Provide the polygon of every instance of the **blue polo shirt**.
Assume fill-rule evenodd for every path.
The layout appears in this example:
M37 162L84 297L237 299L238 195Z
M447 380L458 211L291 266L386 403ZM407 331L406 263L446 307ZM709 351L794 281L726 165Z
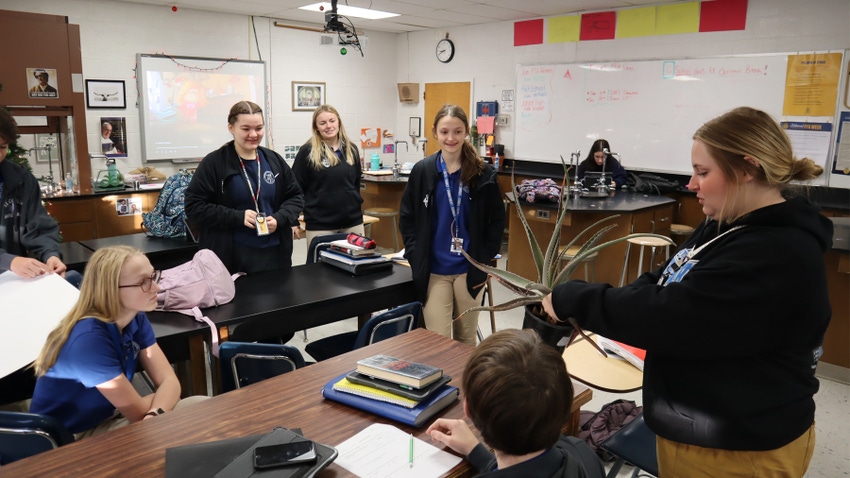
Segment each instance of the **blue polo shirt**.
M97 390L96 386L109 381L123 373L131 381L137 366L140 351L156 343L155 335L145 313L139 312L120 334L116 325L93 318L84 318L75 324L55 363L44 376L38 378L29 412L51 416L73 433L78 433L93 428L114 414L116 408Z
M446 189L443 174L444 164L439 157L436 162L437 176L437 184L434 196L435 213L436 217L432 229L431 272L440 275L454 275L468 272L470 264L463 255L451 252L452 237L452 223L454 219ZM468 252L469 248L469 233L467 225L470 212L470 193L467 185L463 185L463 191L457 227L457 237L463 238L463 249ZM458 188L462 171L459 169L455 172L448 175L449 183L449 191L456 208L458 199Z

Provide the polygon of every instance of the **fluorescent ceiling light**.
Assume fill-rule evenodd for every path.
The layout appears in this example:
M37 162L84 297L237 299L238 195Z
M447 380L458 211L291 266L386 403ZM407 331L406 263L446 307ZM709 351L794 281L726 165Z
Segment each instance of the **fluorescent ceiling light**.
M386 12L378 10L355 7L344 5L337 5L337 13L340 15L368 19L382 19L401 15L394 13ZM323 2L314 4L298 7L300 9L319 12L330 12L332 8L330 3ZM320 6L325 9L320 10Z

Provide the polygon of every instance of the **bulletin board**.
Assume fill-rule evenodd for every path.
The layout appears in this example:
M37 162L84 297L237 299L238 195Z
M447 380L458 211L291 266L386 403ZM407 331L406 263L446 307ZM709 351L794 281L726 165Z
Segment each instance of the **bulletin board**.
M516 71L516 122L513 157L522 160L559 163L561 155L569 161L570 153L580 150L582 159L586 157L593 140L606 138L627 169L684 174L691 174L690 155L693 133L705 122L735 107L749 106L766 111L778 120L790 119L782 116L789 54L775 54L716 58L537 65L519 65ZM833 122L835 118L831 115L827 117L790 118L796 120Z

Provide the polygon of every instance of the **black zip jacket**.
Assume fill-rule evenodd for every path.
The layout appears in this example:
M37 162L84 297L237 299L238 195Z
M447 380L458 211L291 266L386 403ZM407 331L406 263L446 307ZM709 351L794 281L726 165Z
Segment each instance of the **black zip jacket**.
M438 183L442 186L442 176L436 169L436 153L414 164L401 201L399 228L405 245L405 258L409 261L418 298L421 302L425 303L431 268L430 262L432 243L432 225L436 218L436 213L433 206ZM496 179L496 171L489 165L485 165L485 169L470 192L471 202L468 227L470 235L469 255L478 261L487 264L499 253L505 222L505 211L501 192ZM467 286L471 296L475 297L486 279L486 273L470 265L467 277Z
M682 247L700 246L734 226L745 225L711 243L690 262L697 261L682 279L664 287L656 284L664 268L645 274L623 288L573 281L556 288L553 297L556 314L561 318L574 317L580 325L608 337L647 349L642 393L646 424L657 434L672 441L710 448L753 451L778 449L800 436L813 424L815 407L813 396L820 386L814 374L826 328L831 316L823 254L831 245L833 224L804 199L796 198L759 209L718 230L718 223L710 219L699 227Z
M9 270L13 259L19 256L32 257L44 263L52 256L61 257L60 251L59 228L55 220L48 215L41 202L41 190L35 177L21 166L11 162L0 160L0 173L3 179L3 192L0 201L0 271Z
M233 231L244 226L244 210L233 209L232 191L225 187L230 176L243 174L233 141L208 154L200 163L185 193L185 212L188 219L201 227L201 236L199 240L199 248L207 248L216 253L231 273L236 272L233 268L236 245L233 241ZM280 268L291 266L291 258L293 246L291 227L298 224L298 217L303 207L303 196L292 171L279 154L265 147L260 147L273 172L277 176L275 182L275 203L278 209L272 215L278 223L276 233L280 235Z
M311 143L307 142L299 150L295 158L292 169L304 195L304 218L307 230L335 230L346 229L363 223L362 204L363 200L360 193L361 175L360 157L356 147L352 148L355 164L350 165L342 159L336 166L316 169L310 160L312 148Z

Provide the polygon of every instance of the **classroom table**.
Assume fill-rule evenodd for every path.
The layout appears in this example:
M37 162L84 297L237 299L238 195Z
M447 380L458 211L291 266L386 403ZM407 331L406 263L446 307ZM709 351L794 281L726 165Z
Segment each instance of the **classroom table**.
M84 270L86 265L93 253L93 251L77 242L64 242L59 245L63 263L65 264L68 270L73 270L82 273Z
M210 398L204 402L77 442L4 466L2 470L7 476L134 476L163 477L165 467L165 449L172 447L270 432L276 426L301 429L305 437L334 447L374 423L390 423L420 439L431 441L425 433L427 426L413 428L322 398L320 388L332 378L354 369L357 360L380 353L438 366L453 377L452 385L460 386L463 369L473 350L471 346L440 336L424 329L416 329L410 332L250 386ZM572 412L577 421L580 407L591 399L593 391L576 383ZM353 475L336 464L331 464L318 477L345 477ZM463 418L462 400L458 400L437 416ZM475 472L464 459L448 476L471 476Z
M643 372L632 364L622 359L615 357L605 357L583 337L579 337L563 351L563 357L570 375L573 379L597 389L611 393L623 393L635 391L642 388ZM597 341L597 334L590 334L589 339Z
M167 269L184 263L191 260L199 245L185 237L169 238L163 238L148 236L144 233L132 234L80 241L79 244L93 252L103 247L118 245L126 245L134 247L142 251L148 258L155 269Z
M345 271L322 263L315 263L250 274L236 280L236 295L232 301L221 306L203 309L204 314L218 326L220 337L227 338L229 326L239 325L239 340L255 340L288 332L306 329L414 301L416 296L409 268L394 264L391 269L354 277ZM154 311L147 313L159 343L171 363L187 360L191 362L191 384L183 381L186 394L203 393L206 387L203 345L204 339L209 340L210 334L206 325L195 321L193 317L171 312Z

